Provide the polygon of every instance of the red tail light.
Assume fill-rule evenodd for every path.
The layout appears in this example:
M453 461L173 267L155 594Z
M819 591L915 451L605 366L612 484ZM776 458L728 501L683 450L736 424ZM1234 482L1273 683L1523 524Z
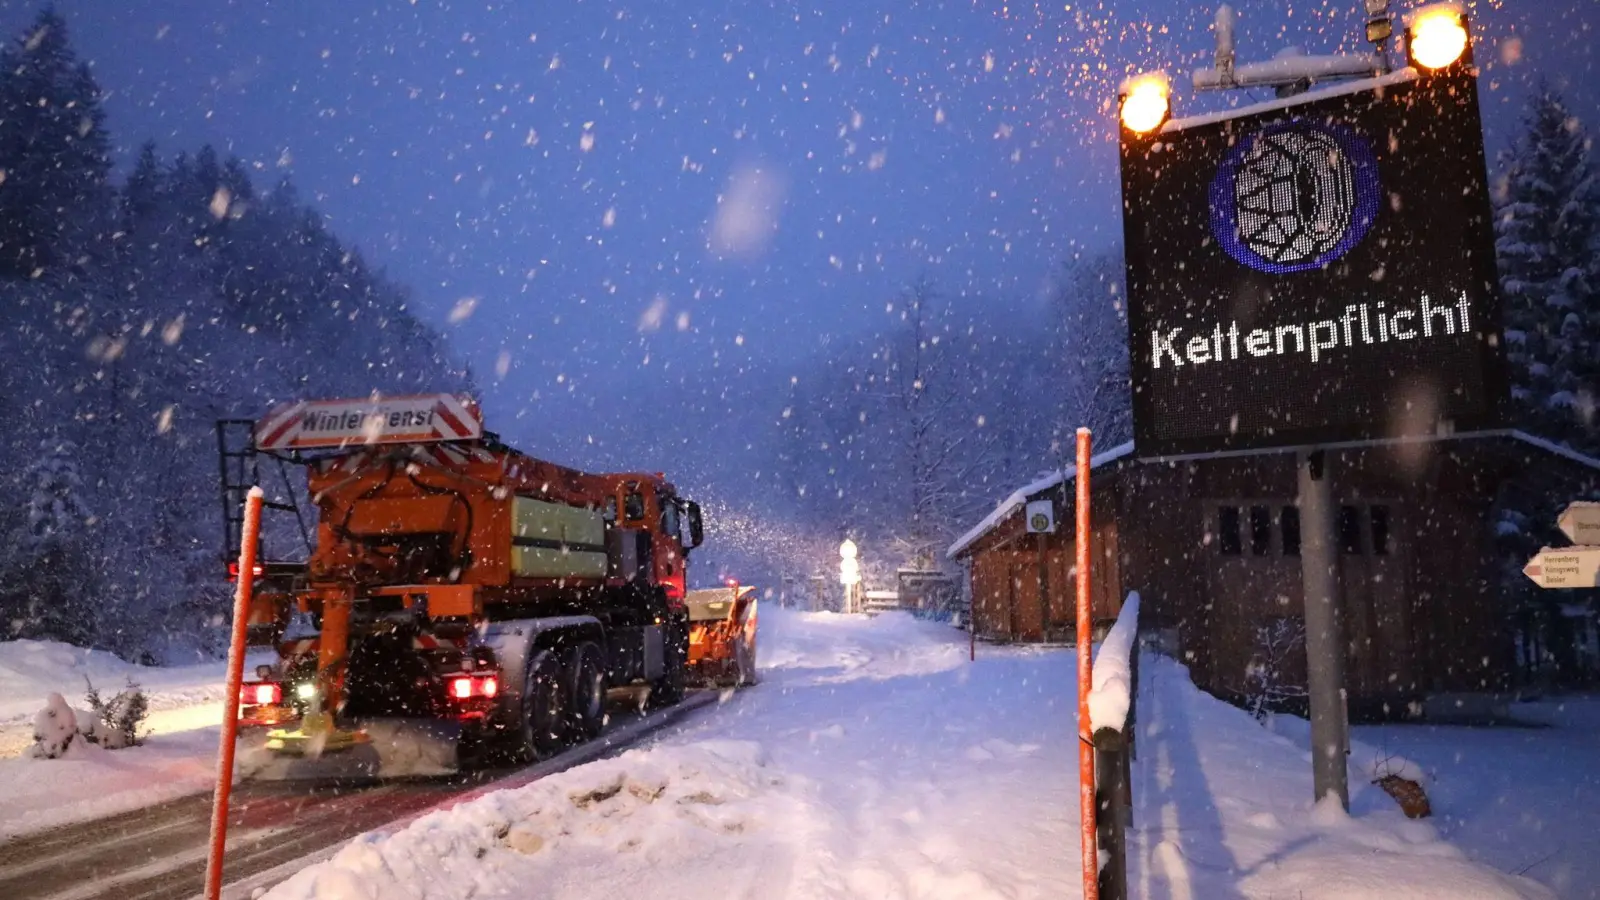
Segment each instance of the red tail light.
M282 695L281 685L276 683L255 683L244 685L241 694L241 702L245 705L264 706L277 705L281 703Z
M474 697L493 698L498 694L498 679L491 675L480 675L478 676L455 676L449 679L448 687L450 696L457 700L467 700Z
M663 586L666 597L670 600L681 600L684 596L684 587L674 582L666 582Z
M228 562L228 575L231 580L238 578L240 571L240 566L237 560ZM252 566L253 577L258 578L264 574L264 569L261 564L257 563Z

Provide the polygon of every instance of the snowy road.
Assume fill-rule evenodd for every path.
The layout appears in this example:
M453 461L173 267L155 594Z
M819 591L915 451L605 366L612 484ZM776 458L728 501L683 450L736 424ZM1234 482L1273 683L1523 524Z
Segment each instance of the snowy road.
M614 707L612 726L603 738L526 769L477 772L441 779L413 780L358 787L308 789L304 783L241 783L235 790L225 871L227 885L267 876L263 888L291 874L297 861L333 848L351 837L398 822L438 805L471 796L480 791L521 785L617 751L643 736L689 715L715 701L716 694L696 693L679 706L642 717L626 707ZM12 900L166 900L198 894L205 868L211 796L193 795L104 819L33 834L0 845L0 896Z

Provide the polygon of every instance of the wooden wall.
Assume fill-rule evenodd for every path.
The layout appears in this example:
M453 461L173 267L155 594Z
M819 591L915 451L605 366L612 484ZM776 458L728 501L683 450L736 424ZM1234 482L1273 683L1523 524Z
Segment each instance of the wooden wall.
M1352 716L1397 717L1428 693L1501 689L1511 666L1511 645L1495 583L1490 511L1498 484L1516 468L1504 439L1483 439L1331 453L1335 504L1345 508L1339 538L1353 542L1340 559ZM1164 464L1114 463L1094 472L1095 617L1113 618L1127 590L1141 591L1142 630L1167 630L1197 684L1227 699L1247 691L1247 671L1260 654L1260 628L1273 620L1304 623L1299 558L1292 553L1282 519L1286 508L1294 514L1297 480L1293 453ZM1045 541L1048 605L1041 609L1036 536L1025 534L1020 510L970 549L975 618L980 636L1002 640L1071 641L1073 628L1072 513L1070 495L1056 506L1060 531ZM1304 682L1303 650L1287 662L1288 676ZM1225 538L1226 508L1238 510L1237 538Z
M1070 642L1076 638L1076 567L1074 521L1070 501L1064 511L1057 502L1057 533L1048 535L1027 534L1020 509L975 545L971 558L971 585L978 635L995 640ZM1120 569L1116 494L1110 486L1095 493L1091 510L1091 602L1096 622L1112 621L1121 608L1123 593Z

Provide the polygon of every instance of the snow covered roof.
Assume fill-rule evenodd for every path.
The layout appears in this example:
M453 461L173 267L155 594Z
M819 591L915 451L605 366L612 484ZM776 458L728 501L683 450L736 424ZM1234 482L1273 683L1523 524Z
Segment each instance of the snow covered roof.
M1076 469L1069 467L1023 486L1009 495L987 516L953 542L947 551L947 558L955 558L1025 505L1028 499L1073 479ZM1498 437L1508 437L1600 472L1600 458L1592 457L1533 434L1519 430L1492 430L1460 433L1443 438L1430 437L1413 439L1418 441L1479 439ZM1130 441L1091 458L1091 470L1131 455L1135 446ZM1187 456L1183 459L1204 459L1278 452L1291 452L1297 448L1288 447L1265 450L1229 451ZM1329 445L1328 449L1346 449L1410 442L1406 440L1376 440Z
M1546 439L1518 430L1514 430L1509 433L1512 438L1524 442L1592 469L1600 471L1600 458L1595 458L1560 445Z
M1014 512L1024 506L1029 498L1074 479L1077 467L1069 467L1043 477L1016 490L1002 501L993 511L954 542L947 551L947 558L953 559ZM1135 446L1130 441L1091 457L1090 470L1131 455Z

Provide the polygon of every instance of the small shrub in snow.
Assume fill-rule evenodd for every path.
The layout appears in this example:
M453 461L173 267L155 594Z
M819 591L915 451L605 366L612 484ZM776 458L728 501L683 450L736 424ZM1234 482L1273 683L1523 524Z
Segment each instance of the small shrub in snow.
M64 756L80 732L77 711L68 705L60 693L51 693L47 700L47 706L34 716L33 746L29 752L32 757L44 759L55 759Z
M94 717L89 728L83 731L84 737L92 743L97 743L108 749L120 749L141 743L143 735L139 732L148 714L148 700L139 685L130 679L126 688L108 701L104 700L90 681L85 677L87 688L86 701Z
M1290 660L1302 654L1305 642L1305 626L1300 618L1278 618L1257 626L1254 657L1246 669L1245 707L1257 721L1265 722L1269 714L1282 711L1307 697L1306 686L1290 680L1287 676Z

